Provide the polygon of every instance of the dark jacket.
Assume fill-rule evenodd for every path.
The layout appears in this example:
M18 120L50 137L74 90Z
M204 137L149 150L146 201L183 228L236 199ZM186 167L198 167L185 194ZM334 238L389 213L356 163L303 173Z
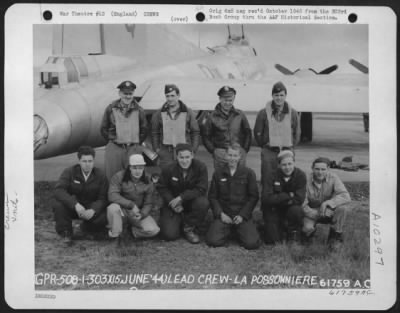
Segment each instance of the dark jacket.
M105 210L107 204L107 195L108 183L105 175L99 168L94 167L87 181L85 182L80 165L77 164L64 170L59 179L55 187L54 198L65 205L68 209L75 210L75 206L78 202L86 208L95 210L97 214Z
M295 168L292 174L290 179L286 182L284 179L284 175L279 168L275 174L271 176L265 184L262 191L262 203L271 206L278 206L301 205L304 203L306 195L306 185L307 181L306 176L304 172L298 168ZM290 196L290 192L294 193L293 197Z
M183 180L182 170L177 162L171 163L169 166L163 167L159 182L156 187L164 201L168 204L173 199L178 196L181 196L183 202L190 201L202 196L206 195L208 187L208 176L206 164L194 158L191 165L188 170L187 176Z
M112 109L121 107L120 99L112 102L105 110L102 121L100 130L103 137L108 141L114 141L116 138L116 127L114 115ZM145 140L148 132L148 125L146 117L145 112L141 106L134 100L133 100L130 105L128 109L127 114L134 110L139 110L139 136L140 144Z
M113 203L119 204L122 208L131 209L136 205L140 210L143 217L148 216L153 206L153 195L154 187L149 177L144 174L135 184L131 178L129 166L127 169L116 173L111 179L108 194L108 200Z
M233 143L239 143L244 150L248 152L250 148L252 135L250 126L246 117L242 111L234 108L230 111L229 115L224 114L222 111L220 102L215 106L215 110L211 112L205 122L205 124L202 128L202 136L203 144L210 153L213 153L215 148L224 148Z
M259 198L259 193L255 174L252 169L245 167L238 167L233 176L232 177L228 166L226 166L221 169L217 169L213 175L209 193L209 199L215 218L219 218L222 211L223 212L232 218L238 214L247 220L251 218L254 209Z
M197 151L199 145L200 137L200 132L198 123L192 110L186 106L183 102L179 100L179 113L183 112L187 113L186 118L186 142L191 145L194 151ZM155 150L159 149L163 141L163 122L161 114L163 112L168 112L168 106L166 102L159 111L158 110L153 114L151 122L151 137L153 149Z
M269 125L266 111L265 107L258 112L255 123L254 130L254 136L257 143L260 147L264 147L264 146L269 144ZM293 146L297 144L299 136L299 126L297 113L291 106L291 118L292 134L292 138ZM289 114L289 103L285 102L281 112L284 114ZM272 101L271 106L274 111L274 104Z

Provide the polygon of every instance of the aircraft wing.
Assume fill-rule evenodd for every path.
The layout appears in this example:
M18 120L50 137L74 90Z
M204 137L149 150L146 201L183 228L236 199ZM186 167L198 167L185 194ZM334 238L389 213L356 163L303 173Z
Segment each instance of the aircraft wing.
M213 110L218 101L217 91L224 85L228 85L236 89L237 93L234 106L246 112L256 112L265 106L266 102L270 100L272 87L275 82L282 81L288 89L287 101L299 112L349 112L357 113L368 112L368 76L360 74L338 74L330 75L303 77L285 76L271 76L270 78L256 81L252 80L206 79L193 78L187 79L176 77L166 77L149 80L137 87L136 95L142 96L141 105L148 110L158 109L165 101L164 88L166 82L174 83L178 85L181 91L181 100L194 110Z

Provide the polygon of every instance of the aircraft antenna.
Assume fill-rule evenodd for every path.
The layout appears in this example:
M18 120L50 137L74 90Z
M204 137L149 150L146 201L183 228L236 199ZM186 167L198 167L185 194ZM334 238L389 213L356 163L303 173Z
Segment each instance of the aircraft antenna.
M242 31L242 39L244 39L245 38L244 33L244 26L242 23L241 27Z
M99 27L100 33L99 31L100 35L101 52L102 55L106 54L105 42L104 37L104 24L100 24Z
M227 25L228 29L228 39L232 39L231 38L230 28L229 25Z
M64 43L64 24L62 24L61 27L61 55L65 54L64 53L63 51Z

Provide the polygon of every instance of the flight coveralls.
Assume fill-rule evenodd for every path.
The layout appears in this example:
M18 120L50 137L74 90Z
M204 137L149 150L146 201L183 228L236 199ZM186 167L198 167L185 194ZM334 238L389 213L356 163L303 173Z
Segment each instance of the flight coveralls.
M101 134L108 142L105 149L105 172L108 180L111 180L112 176L119 171L125 169L128 163L129 156L136 153L142 153L142 146L141 146L147 135L147 122L144 110L139 105L134 99L126 109L123 105L120 100L116 100L107 107L104 113L101 125Z
M119 172L114 175L111 180L108 192L108 199L111 203L107 208L107 218L112 237L116 237L122 233L124 220L130 224L132 233L135 238L146 238L156 236L160 230L156 222L150 214L153 207L153 196L154 186L149 177L144 174L139 180L132 180L129 167L127 169ZM139 221L131 217L133 213L132 208L136 205L140 212L142 217Z
M175 116L171 116L168 111L168 103L164 104L161 109L155 112L152 117L151 126L151 138L153 149L159 154L159 165L162 167L172 162L175 158L175 148L178 143L187 143L191 145L194 153L196 152L199 146L200 132L198 123L192 110L186 106L183 102L179 100L179 108Z
M222 111L220 102L216 106L214 111L209 114L208 118L203 120L204 125L201 127L202 131L202 137L203 143L209 153L213 155L214 161L214 169L222 168L226 163L226 148L233 143L238 143L242 147L241 158L239 163L240 167L245 165L246 155L250 148L252 138L251 129L244 113L240 110L232 108L228 115L227 115Z
M256 205L259 198L259 192L254 171L249 168L239 165L232 177L229 167L226 164L224 167L216 170L212 179L209 194L209 199L211 207L213 211L214 219L210 226L206 236L206 242L211 246L221 246L225 244L228 239L233 228L238 232L240 243L247 249L255 249L259 247L261 242L255 223L252 218L252 213ZM229 216L232 220L237 214L243 218L243 222L237 225L233 224L225 224L221 219L222 212Z
M280 243L283 239L283 233L286 229L289 235L296 231L300 236L303 225L303 205L306 195L306 185L307 181L305 173L297 167L288 180L279 168L273 176L269 176L269 180L264 183L262 190L262 207L264 222L264 239L267 244ZM293 192L293 196L289 195Z
M106 216L107 196L108 183L103 171L95 166L86 181L82 173L81 166L77 164L64 170L55 186L54 198L51 202L54 213L56 224L56 229L57 233L61 234L66 231L72 234L72 219L79 219L74 206L79 202L86 210L91 209L95 210L95 214L89 221L83 221L85 229L89 231L99 231L104 230L107 222Z
M311 234L315 229L315 223L326 223L331 224L331 228L338 233L343 233L343 229L346 216L346 204L350 202L351 200L350 196L346 188L338 176L334 173L328 172L326 177L320 185L314 181L312 172L307 182L307 189L306 200L303 205L304 219L303 232L307 235ZM328 209L333 211L333 215L330 217L320 217L320 207L323 202L327 202L329 208Z
M183 171L178 162L172 163L167 167L162 168L160 179L156 187L164 202L161 209L160 220L161 236L167 240L174 240L180 237L182 222L184 227L193 228L198 228L204 220L209 208L209 202L206 196L208 185L208 176L206 164L194 158L191 165L188 170L186 177L183 177ZM183 212L177 213L171 209L168 205L172 199L176 198L179 195L182 199Z
M261 182L268 180L268 176L274 175L278 167L277 156L281 150L294 150L294 145L297 145L299 134L299 126L297 113L286 101L283 105L281 113L278 112L274 101L267 102L267 106L258 112L254 128L254 134L257 144L262 148L261 153Z

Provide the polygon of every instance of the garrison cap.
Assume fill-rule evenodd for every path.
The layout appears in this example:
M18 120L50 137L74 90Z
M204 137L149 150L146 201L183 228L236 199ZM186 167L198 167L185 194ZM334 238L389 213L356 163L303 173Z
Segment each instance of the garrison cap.
M174 84L166 84L165 87L164 93L167 94L175 90L178 95L180 92L178 87Z
M279 164L283 159L290 157L294 160L294 153L290 150L283 150L278 154L277 159Z
M272 90L272 94L278 93L282 91L285 91L285 94L287 94L287 90L285 86L282 82L278 81L280 82L275 83L273 86Z
M190 144L184 143L179 143L178 145L177 143L175 150L176 150L176 154L177 154L181 151L188 151L193 152L192 146Z
M124 81L118 85L117 88L121 90L120 91L124 92L125 91L131 91L131 92L135 90L136 89L136 85L133 82L129 81Z
M222 86L224 87L220 88L217 94L220 97L228 97L236 95L236 90L234 88L227 86Z

